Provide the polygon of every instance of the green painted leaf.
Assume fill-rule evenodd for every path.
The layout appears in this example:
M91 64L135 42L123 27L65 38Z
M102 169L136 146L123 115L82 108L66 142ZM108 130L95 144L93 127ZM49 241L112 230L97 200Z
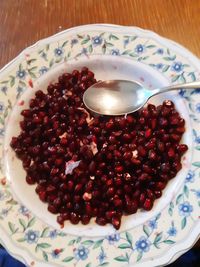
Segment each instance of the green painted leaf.
M86 38L85 39L81 41L81 45L83 45L89 42L90 40L90 36L86 36L88 37Z
M84 266L87 267L91 267L93 265L90 263L88 263Z
M105 262L99 265L97 266L106 266L110 263L109 262Z
M159 243L153 243L154 246L158 249L160 249Z
M191 72L187 75L190 76L191 80L192 81L196 81L196 77L194 73L195 72Z
M60 57L56 59L55 62L56 63L60 63L63 59L64 58Z
M170 51L168 47L167 52L167 54L170 55Z
M154 45L150 45L146 46L146 48L153 48L157 46Z
M163 57L164 60L169 61L174 61L176 59L176 55L173 56Z
M162 72L164 72L168 71L168 70L170 67L170 65L165 65L162 70Z
M3 118L1 116L0 118L0 124L4 125L5 122Z
M181 84L182 83L186 83L186 80L183 74L181 74L180 79Z
M77 36L79 39L83 39L85 37L79 34L77 34Z
M161 241L163 232L159 233L158 233L155 238L153 243L159 243L157 242Z
M58 235L63 237L67 235L66 233L62 232L61 231Z
M181 194L179 194L176 199L176 205L178 205L183 199L183 195Z
M132 235L128 232L126 232L126 238L130 245L132 245Z
M31 68L30 67L29 71L36 71L37 70L37 66L35 66Z
M200 150L200 146L196 146L195 148L196 150Z
M116 35L110 34L109 36L109 40L119 40L119 39Z
M186 217L184 217L181 222L181 229L184 229L187 223L187 221Z
M188 199L189 196L189 190L187 186L185 184L184 186L184 190L183 188L184 193Z
M13 223L9 222L8 221L8 225L10 230L12 234L15 233L15 225Z
M76 240L76 243L79 243L82 239L83 238L79 236Z
M109 47L113 47L115 45L111 44L113 43L105 42L106 46Z
M19 71L22 71L22 64L20 64L19 67Z
M125 50L122 54L122 55L126 55L132 52L130 51L132 50Z
M44 251L42 251L42 254L45 261L48 261L48 254Z
M27 239L23 238L21 238L16 240L19 242L23 242Z
M102 239L103 240L99 240L94 243L93 249L95 249L101 246L104 240Z
M147 236L148 238L150 235L150 231L148 226L144 224L143 226L143 230L144 232Z
M139 37L137 36L131 36L130 40L131 42L137 39Z
M6 80L5 81L1 81L0 84L6 84L10 81Z
M47 237L48 236L49 228L50 227L46 227L46 229L45 227L41 234L41 239L43 237Z
M28 223L27 228L33 226L36 220L36 218L34 216Z
M25 220L20 218L19 221L20 225L23 227L23 231L27 230L26 229L26 224Z
M68 59L71 55L71 51L69 51L67 55L67 57Z
M80 243L87 246L93 245L92 244L95 242L91 240L87 240Z
M173 211L171 207L168 209L168 212L171 217L173 215Z
M89 53L92 53L93 51L93 46L91 45L89 45L88 50Z
M134 57L138 57L138 55L134 53L129 53L129 56Z
M48 51L50 46L48 43L46 46L46 51Z
M145 60L149 58L149 56L146 56L141 59L144 60Z
M76 241L75 238L74 240L70 240L70 242L68 243L68 247L69 246L73 245Z
M52 58L49 63L49 67L51 68L52 67L54 63L54 59Z
M69 256L65 258L61 261L64 262L68 262L73 260L75 258L71 256Z
M4 120L8 115L8 107L6 107L3 115L4 116Z
M172 240L164 240L163 243L168 244L174 244L176 242Z
M64 42L63 41L62 47L65 47L67 45L68 41L68 40Z
M198 206L200 206L200 201L198 201Z
M176 75L175 77L174 75L171 81L174 82L178 80L180 76L181 75Z
M121 256L117 256L119 257L115 257L114 260L122 262L128 262L127 257Z
M50 247L52 246L48 243L38 243L37 246L39 248L45 249Z
M28 70L29 75L33 78L36 78L36 76L32 71Z
M200 162L196 162L192 163L192 165L196 167L200 167Z
M171 200L170 205L170 206L173 210L174 207L174 204Z
M143 253L139 253L137 257L137 262L140 261L143 255Z
M131 248L131 245L128 243L124 243L120 245L119 244L118 248L123 249Z
M15 77L13 76L9 76L11 77L10 82L10 86L13 87L15 83Z

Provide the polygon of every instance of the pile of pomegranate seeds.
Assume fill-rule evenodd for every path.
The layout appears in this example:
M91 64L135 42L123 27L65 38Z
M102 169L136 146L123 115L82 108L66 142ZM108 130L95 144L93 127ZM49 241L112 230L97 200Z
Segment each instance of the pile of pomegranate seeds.
M156 107L150 104L146 107L131 115L117 117L101 116L93 116L84 106L82 99L84 91L96 81L92 72L85 67L80 71L74 70L72 74L66 73L60 76L57 83L48 85L47 94L40 90L36 91L35 98L30 100L30 108L22 111L23 120L20 122L21 132L18 137L12 137L11 146L22 161L23 166L27 173L26 180L28 184L37 184L36 192L42 201L48 203L48 209L51 213L58 214L57 219L58 223L63 225L66 219L75 224L79 223L88 224L91 218L95 217L96 222L100 225L111 223L116 229L120 228L122 214L135 214L138 209L151 210L155 199L160 198L163 190L166 186L168 181L174 177L181 168L181 157L187 149L187 145L179 144L185 129L185 122L176 110L173 103L167 99L162 105Z

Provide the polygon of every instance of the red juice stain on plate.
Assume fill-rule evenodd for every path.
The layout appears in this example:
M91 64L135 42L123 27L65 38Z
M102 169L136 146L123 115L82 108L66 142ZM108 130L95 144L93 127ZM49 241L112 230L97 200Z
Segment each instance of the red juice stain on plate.
M19 106L23 106L24 104L24 100L20 101L18 104Z
M28 81L29 86L32 88L33 88L33 83L31 79Z

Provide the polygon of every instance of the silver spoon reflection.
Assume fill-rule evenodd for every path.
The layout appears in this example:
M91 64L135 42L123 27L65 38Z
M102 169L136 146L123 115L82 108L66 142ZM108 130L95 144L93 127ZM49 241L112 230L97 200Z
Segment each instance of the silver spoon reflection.
M148 100L153 96L162 93L172 90L183 89L181 88L188 89L200 88L200 81L190 82L192 83L179 84L157 89L150 90L143 87L142 85L135 81L121 80L110 80L99 82L93 85L86 90L83 96L83 101L87 108L94 112L98 114L105 115L122 115L134 112L143 107Z

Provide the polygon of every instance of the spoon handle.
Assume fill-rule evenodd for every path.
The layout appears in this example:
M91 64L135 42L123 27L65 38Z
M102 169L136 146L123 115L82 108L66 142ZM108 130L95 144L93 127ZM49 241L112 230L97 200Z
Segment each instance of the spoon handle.
M191 89L200 88L200 81L194 81L196 82L186 83L174 85L169 86L158 89L154 89L152 92L153 95L157 95L157 94L173 90L182 89Z

